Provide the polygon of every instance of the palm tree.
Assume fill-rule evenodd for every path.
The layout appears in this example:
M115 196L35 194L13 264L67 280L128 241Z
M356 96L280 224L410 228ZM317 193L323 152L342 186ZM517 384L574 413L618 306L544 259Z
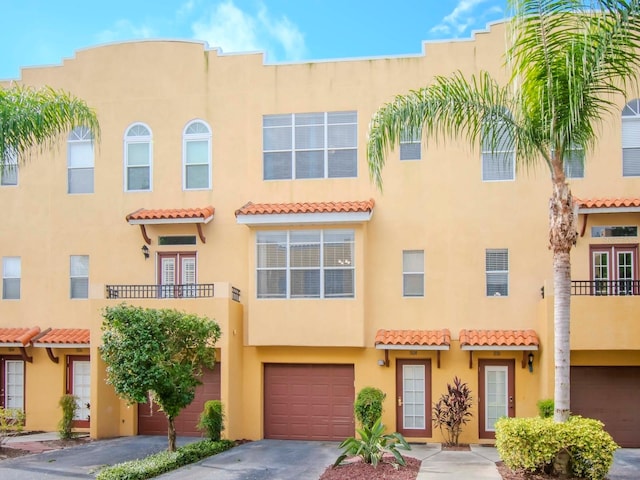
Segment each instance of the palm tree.
M95 111L82 100L75 97L66 92L55 90L49 87L45 87L37 89L29 86L11 85L6 88L0 87L0 169L4 168L11 158L24 162L37 148L43 149L54 145L58 139L59 135L79 126L85 126L91 130L95 139L99 138L100 129Z
M398 96L375 113L371 121L367 151L370 176L381 190L385 153L405 135L414 135L422 131L427 138L441 135L462 138L491 152L514 150L518 166L543 163L548 168L553 186L549 209L549 240L553 254L555 363L555 421L562 422L569 418L570 346L569 340L571 275L570 252L577 236L574 220L574 201L564 171L565 161L574 149L591 150L596 142L596 127L607 116L618 110L618 95L625 95L628 86L637 82L640 64L640 0L595 0L589 5L583 0L509 0L512 17L509 27L510 42L505 55L505 65L512 69L509 81L503 86L485 72L466 78L459 72L449 77L436 77L429 86Z

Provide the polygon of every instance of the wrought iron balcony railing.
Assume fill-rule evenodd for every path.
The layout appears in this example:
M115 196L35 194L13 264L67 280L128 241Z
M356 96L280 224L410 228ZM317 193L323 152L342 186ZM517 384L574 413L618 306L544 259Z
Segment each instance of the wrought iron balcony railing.
M166 299L201 298L214 297L214 284L168 284L163 285L106 285L106 299L151 299L155 298ZM238 302L239 300L239 290L238 292Z
M619 296L640 295L640 280L573 280L571 283L571 295L582 296Z

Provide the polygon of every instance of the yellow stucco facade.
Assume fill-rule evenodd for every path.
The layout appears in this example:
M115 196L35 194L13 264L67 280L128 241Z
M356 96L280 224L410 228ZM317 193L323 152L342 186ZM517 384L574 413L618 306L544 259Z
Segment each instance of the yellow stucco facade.
M218 321L224 334L217 346L220 363L220 397L226 406L228 438L260 439L272 434L268 369L280 365L347 365L354 372L352 398L363 386L377 386L387 394L383 420L390 430L400 430L415 441L441 441L440 432L413 435L403 422L408 393L397 385L404 361L416 361L428 373L417 421L430 423L430 408L456 375L469 384L474 397L473 417L463 432L462 442L492 442L480 424L485 412L486 379L479 365L497 365L497 376L514 388L514 397L502 392L511 415L533 416L538 400L553 397L553 294L551 254L547 248L549 175L544 169L516 170L511 180L484 182L482 152L452 138L421 143L419 160L400 160L399 147L388 154L382 193L370 182L366 160L367 127L376 109L399 94L428 84L434 76L487 70L503 82L509 74L502 67L506 24L497 24L467 40L424 44L423 55L271 65L259 54L226 55L197 42L149 41L114 44L82 50L56 66L23 68L20 83L62 88L86 100L97 112L103 133L95 146L91 193L69 193L68 141L32 157L19 171L16 185L0 185L0 202L5 205L0 240L1 256L21 259L19 299L0 299L0 328L89 329L91 336L90 348L68 344L42 349L32 342L23 347L0 342L0 358L23 362L23 398L28 430L54 430L61 414L56 402L69 388L68 357L90 355L90 426L84 427L96 438L138 434L138 409L118 399L105 381L105 366L99 356L102 310L121 301L152 308L175 308L208 316ZM353 293L339 298L295 298L264 298L257 271L267 266L259 257L259 234L266 232L347 231L353 234L351 265ZM264 116L295 114L297 120L309 112L357 112L355 173L334 178L266 179ZM572 295L571 332L572 366L579 367L630 367L636 381L640 364L639 285L628 295ZM637 282L638 204L624 209L604 207L578 215L578 229L585 228L572 254L573 280L594 281L594 253L610 248L609 280L615 280L616 254L629 247L633 282ZM581 199L638 197L640 176L623 176L621 117L615 115L602 125L596 149L587 156L583 177L569 179L574 195ZM215 285L213 298L108 298L109 287L162 284L163 258L176 252L196 257L195 283ZM280 217L272 212L249 216L266 222L243 224L235 213L246 204L282 204L363 201L375 201L368 218L323 212L314 220L298 220L295 213ZM185 187L185 128L195 120L210 128L207 177L204 188ZM135 192L128 189L127 132L136 123L150 131L149 187ZM540 343L531 351L514 345L463 350L458 334L462 330L534 330ZM380 330L450 330L451 340L443 350L406 345L395 348L375 348L376 333ZM126 216L140 209L174 211L214 206L213 220L196 224L164 218L162 213L144 224L150 245ZM487 250L508 251L507 295L487 295ZM423 252L422 295L403 296L403 251ZM70 256L88 257L87 298L70 298ZM592 227L636 227L635 235L592 237ZM196 236L195 245L159 245L159 237ZM529 352L534 354L531 372L527 365ZM149 250L148 260L140 251L144 244ZM503 376L508 364L513 377ZM284 267L291 276L295 265Z

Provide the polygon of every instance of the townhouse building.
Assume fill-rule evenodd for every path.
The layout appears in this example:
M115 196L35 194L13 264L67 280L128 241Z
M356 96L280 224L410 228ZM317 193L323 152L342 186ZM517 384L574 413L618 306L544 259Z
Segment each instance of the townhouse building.
M0 180L3 224L0 235L3 280L0 307L1 405L25 409L27 430L55 430L61 414L57 401L66 392L80 397L77 426L95 438L167 432L164 417L152 404L128 405L105 382L105 365L99 354L103 308L123 303L153 308L173 308L208 316L220 324L223 334L216 347L218 364L205 375L194 404L178 417L178 435L200 435L194 427L205 399L221 399L226 407L228 438L341 440L354 434L353 402L360 388L373 385L386 392L383 420L389 430L401 432L411 441L441 441L441 433L432 427L431 408L456 375L470 385L474 398L473 416L460 439L464 442L493 442L495 421L502 416L536 416L536 402L554 396L552 256L548 249L548 200L552 189L546 169L519 169L511 152L503 152L506 163L457 139L406 138L389 153L381 192L370 181L366 158L367 128L374 111L396 95L427 85L435 75L488 71L505 82L510 74L503 66L507 23L496 23L466 40L425 43L419 55L267 65L261 53L232 55L189 41L137 41L83 49L59 65L23 68L19 83L64 89L86 100L97 111L102 130L99 142L82 126L19 168L6 168ZM566 170L577 202L579 240L572 254L571 338L572 412L601 419L618 444L640 447L640 342L638 260L640 197L640 99L620 97L621 112L602 125L595 151L575 153Z

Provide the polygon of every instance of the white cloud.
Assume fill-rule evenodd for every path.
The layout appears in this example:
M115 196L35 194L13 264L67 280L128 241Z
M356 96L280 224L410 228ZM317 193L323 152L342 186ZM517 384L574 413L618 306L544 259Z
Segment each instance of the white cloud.
M274 18L262 3L257 14L253 15L240 9L230 0L226 0L217 4L202 18L192 24L192 30L196 40L205 40L211 47L220 47L225 53L253 51L265 51L271 60L285 60L289 61L301 59L305 52L304 37L297 27L285 16Z
M144 25L140 26L136 26L128 20L123 19L117 21L111 28L104 30L96 35L97 41L100 43L107 43L116 41L136 39L144 39L154 37L156 34L153 28Z
M465 33L474 28L482 28L492 18L497 18L502 13L502 9L498 6L494 4L482 11L478 8L489 0L460 0L455 8L446 16L442 20L439 24L430 29L430 33L436 35L447 35L452 32L457 36Z

